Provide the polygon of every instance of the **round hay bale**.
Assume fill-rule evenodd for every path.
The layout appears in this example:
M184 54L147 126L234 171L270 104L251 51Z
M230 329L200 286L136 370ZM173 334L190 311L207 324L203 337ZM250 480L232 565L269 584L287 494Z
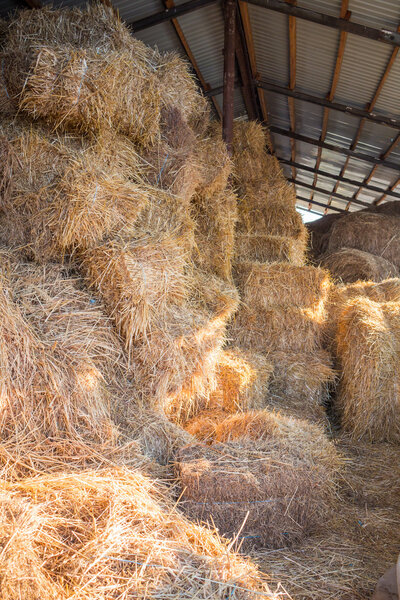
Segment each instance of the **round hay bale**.
M328 246L328 251L333 252L343 248L353 248L379 256L387 260L392 263L398 268L400 267L400 217L390 215L362 212L356 212L350 214L344 218L337 221L332 228Z
M378 282L391 277L397 277L399 273L397 268L394 264L379 256L353 248L343 248L339 250L322 256L319 260L320 266L329 270L333 277L340 280L345 283L351 283L362 280Z
M375 207L374 208L375 211L381 214L383 214L395 216L400 216L400 202L397 200L392 201L386 202Z

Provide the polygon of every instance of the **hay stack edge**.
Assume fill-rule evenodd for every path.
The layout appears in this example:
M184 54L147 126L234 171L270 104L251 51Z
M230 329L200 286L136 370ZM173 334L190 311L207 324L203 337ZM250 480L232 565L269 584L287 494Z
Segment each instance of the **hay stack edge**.
M220 129L185 62L174 53L161 53L136 40L108 6L94 5L84 8L22 10L5 25L1 48L0 114L0 373L2 402L0 408L0 598L4 600L219 599L364 600L372 594L376 574L385 572L399 552L399 473L387 461L399 462L400 420L398 357L400 353L400 263L395 214L366 214L331 220L321 234L308 233L296 208L296 195L268 146L268 131L257 122L235 121L232 157L228 153Z

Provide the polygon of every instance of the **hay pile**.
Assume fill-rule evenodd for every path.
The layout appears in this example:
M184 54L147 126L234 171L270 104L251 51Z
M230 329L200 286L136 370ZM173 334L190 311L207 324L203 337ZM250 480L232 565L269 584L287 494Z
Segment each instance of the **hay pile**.
M84 471L77 475L63 473L52 476L43 475L12 484L1 482L0 507L2 559L0 573L0 586L2 599L9 600L19 597L49 599L117 597L156 598L225 598L234 591L236 597L242 600L275 598L252 564L229 551L226 543L222 542L211 532L189 522L176 512L168 500L164 489L157 486L138 471L105 469L94 471Z
M342 427L351 434L354 439L364 438L371 441L379 441L400 442L400 406L398 372L398 358L400 350L400 336L399 332L400 302L375 302L367 298L356 298L347 303L339 316L336 340L336 350L341 369L341 376L336 404L341 417Z
M186 514L200 521L213 523L222 534L241 540L247 546L276 547L291 545L322 526L321 509L326 516L335 504L336 494L336 476L341 463L333 446L318 428L305 422L287 418L267 412L255 412L230 416L216 426L213 445L196 444L182 448L178 454L176 465L182 491L183 508Z
M340 250L324 255L319 260L320 266L330 271L334 278L344 283L352 283L361 280L378 282L391 277L397 277L399 273L398 269L390 262L383 257L359 250L351 248L341 248Z

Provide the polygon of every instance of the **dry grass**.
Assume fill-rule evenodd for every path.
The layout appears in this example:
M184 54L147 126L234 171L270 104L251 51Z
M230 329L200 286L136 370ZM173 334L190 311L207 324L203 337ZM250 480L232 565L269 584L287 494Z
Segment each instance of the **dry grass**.
M132 352L135 379L141 392L145 407L148 403L163 407L177 422L189 418L196 410L198 400L208 396L209 391L215 387L215 371L224 338L227 323L237 306L238 301L236 289L213 277L197 273L193 281L193 291L186 304L179 306L169 306L164 315L158 315L154 321L146 339L138 340Z
M361 280L379 282L385 279L398 276L399 273L397 267L384 258L359 250L351 248L343 248L339 250L320 257L319 263L323 268L328 269L334 278L345 283L353 283Z
M245 435L238 437L237 441L210 445L198 444L184 447L178 454L176 466L182 490L183 509L191 518L214 523L221 533L230 537L238 536L248 546L278 547L282 545L291 545L321 526L321 513L328 514L330 508L335 504L337 459L334 448L329 448L329 455L325 456L320 444L316 444L317 456L308 448L303 452L290 436L285 435L257 440ZM303 431L300 423L296 434L302 439ZM229 429L229 422L235 422L235 416L228 420L225 430ZM216 431L224 427L224 421L217 426Z
M151 597L155 599L225 598L234 591L236 597L245 600L274 597L252 563L231 553L226 544L210 531L190 523L177 513L169 502L164 490L137 471L103 469L99 471L88 471L75 475L64 473L56 475L45 475L13 484L2 482L0 505L2 560L0 587L3 600L19 598L33 599L65 599L94 600L101 597L125 599Z
M368 298L376 302L400 302L400 278L391 278L378 283L371 281L361 281L345 285L333 285L330 289L326 306L327 312L326 333L327 341L331 344L335 337L337 329L338 320L347 302L355 298Z
M204 138L199 140L197 145L196 152L200 169L201 181L197 188L197 193L210 199L215 195L219 195L224 192L228 184L228 180L232 173L233 165L227 151L226 145L222 138L222 133L220 124L212 123L206 133Z
M236 262L258 261L261 262L286 262L298 266L304 265L305 259L306 244L305 240L298 240L288 237L274 235L256 234L238 234L235 239L235 258Z
M218 194L211 195L196 193L192 200L192 214L196 224L194 260L197 265L205 271L209 271L227 281L232 281L232 261L234 249L234 240L235 226L237 219L237 199L232 190L228 189Z
M350 214L343 219L338 220L332 227L327 251L332 252L338 250L344 247L349 248L353 248L379 256L387 260L392 263L398 268L400 267L400 237L399 230L400 218L396 216L381 214L358 212Z
M329 354L321 349L312 353L295 353L288 351L273 352L268 357L274 367L269 387L268 405L277 408L285 413L327 425L327 417L323 406L328 396L328 387L336 380L336 374L332 368L332 360Z
M194 417L185 423L184 428L188 433L199 441L207 443L211 443L215 441L215 434L218 424L224 421L229 416L229 412L217 407L206 409L201 411Z
M144 237L127 241L115 239L86 252L81 259L88 283L99 292L110 314L115 322L117 330L124 339L127 352L130 356L136 339L149 333L153 321L162 318L172 305L182 305L188 294L188 278L185 271L188 256L175 237Z
M269 264L252 261L238 263L235 268L235 280L242 295L242 300L245 304L256 308L261 311L270 309L276 306L281 307L287 306L316 309L326 298L331 284L329 275L327 271L310 266L303 266L299 267L284 263L275 263Z
M337 401L337 408L340 414L343 428L350 433L353 439L363 438L370 441L381 441L400 442L400 409L398 371L398 357L400 349L399 319L400 315L400 304L396 302L378 303L365 298L356 298L347 303L339 318L336 342L336 350L341 369L341 377Z

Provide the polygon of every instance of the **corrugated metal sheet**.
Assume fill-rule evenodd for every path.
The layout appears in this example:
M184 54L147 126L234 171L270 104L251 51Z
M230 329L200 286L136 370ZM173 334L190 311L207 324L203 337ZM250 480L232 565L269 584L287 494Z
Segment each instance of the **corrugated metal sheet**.
M333 29L299 19L297 21L297 49L296 86L300 89L307 92L311 92L315 95L325 96L329 92L336 60L336 53L339 40L339 32Z
M288 23L287 16L267 10L259 6L249 5L248 7L253 35L257 66L257 68L262 77L272 80L277 83L284 85L288 85L289 73L288 28Z

